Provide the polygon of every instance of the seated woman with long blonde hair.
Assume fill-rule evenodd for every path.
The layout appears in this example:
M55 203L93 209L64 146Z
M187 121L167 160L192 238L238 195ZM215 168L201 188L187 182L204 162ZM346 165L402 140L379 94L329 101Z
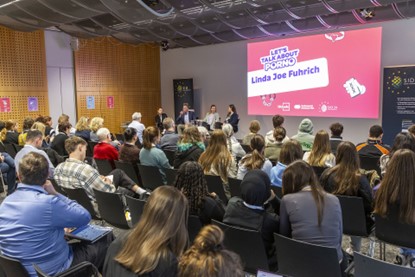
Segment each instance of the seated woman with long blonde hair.
M178 257L183 253L187 246L188 242L188 233L186 225L188 214L188 202L186 198L180 191L173 187L169 186L161 186L152 193L145 204L143 213L140 220L133 230L128 233L117 238L111 245L108 250L104 265L103 276L110 277L155 276L177 276Z
M335 164L335 156L331 152L329 137L328 133L324 130L320 130L316 135L314 141L311 151L304 153L303 160L307 162L310 165L314 167L333 167Z

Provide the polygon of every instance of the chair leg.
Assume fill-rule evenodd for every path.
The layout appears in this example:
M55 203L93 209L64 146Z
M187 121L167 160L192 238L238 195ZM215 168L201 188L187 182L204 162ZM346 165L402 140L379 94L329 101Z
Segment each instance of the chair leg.
M374 256L376 244L376 239L373 237L369 237L369 245L368 254L372 259Z

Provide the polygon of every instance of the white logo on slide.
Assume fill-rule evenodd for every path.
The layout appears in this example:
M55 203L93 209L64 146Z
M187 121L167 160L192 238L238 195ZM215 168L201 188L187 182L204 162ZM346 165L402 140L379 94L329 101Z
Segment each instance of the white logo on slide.
M341 31L342 32L336 32L325 34L326 39L331 40L333 42L341 40L345 37L345 32Z
M355 78L350 78L350 79L346 81L344 85L343 85L346 90L347 93L353 98L360 95L365 93L366 89L366 87L365 86L360 84Z
M283 102L281 106L280 104L278 107L280 109L282 109L282 111L290 111L290 102Z

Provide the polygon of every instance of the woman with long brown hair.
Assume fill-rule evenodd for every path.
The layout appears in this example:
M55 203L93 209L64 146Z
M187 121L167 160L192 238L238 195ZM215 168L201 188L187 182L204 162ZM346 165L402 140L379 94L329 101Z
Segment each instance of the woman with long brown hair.
M336 248L339 261L343 261L347 263L343 256L341 247L342 239L342 216L340 204L338 198L331 194L326 193L320 185L314 172L310 165L303 161L298 160L287 167L284 172L282 182L282 188L283 196L280 207L280 233L285 236L310 243ZM346 264L342 264L342 268L346 268Z
M374 223L371 216L373 209L373 202L372 191L368 180L365 175L359 173L359 157L355 145L350 142L346 141L340 143L337 148L336 159L336 165L332 168L326 170L320 178L323 188L328 192L338 195L344 195L361 197L362 198L366 216L367 228L369 232ZM357 251L360 252L361 238L352 236L351 239L351 247L346 250L347 253L353 255L353 251Z
M179 265L179 277L191 277L195 276L202 277L241 277L245 276L240 258L238 255L231 251L225 249L223 243L225 235L221 229L214 225L209 225L202 228L192 245L181 257Z
M401 132L395 136L395 137L393 145L389 153L388 154L384 154L380 157L379 162L382 177L384 175L387 169L387 166L389 161L395 152L400 149L408 149L414 151L415 151L415 139L413 135L409 133Z
M0 134L0 138L3 143L18 144L18 140L19 134L17 130L18 130L18 124L16 121L12 120L7 120L5 123L5 127L1 130Z
M109 247L105 261L103 272L103 276L110 277L155 276L177 276L178 257L183 253L187 246L188 240L188 233L186 225L188 214L188 203L186 198L180 191L173 187L169 186L161 186L151 194L146 203L140 220L132 231L116 239Z
M177 144L177 148L174 159L173 164L174 168L179 168L181 164L187 161L197 161L205 149L205 146L202 140L202 137L197 127L195 126L187 126L183 131L183 135L179 140Z
M374 212L380 216L398 220L403 223L414 225L415 223L415 154L413 151L406 149L402 149L396 151L389 161L387 170L385 174L380 187L376 194ZM401 249L399 254L396 258L397 263L405 265L409 263L410 267L415 267L415 249Z
M265 158L263 154L265 143L265 141L262 135L257 134L252 137L250 141L250 146L253 151L245 156L240 160L238 169L237 178L242 180L246 173L251 170L256 169L261 169L270 177L271 174L272 164L269 160Z
M190 214L198 216L201 222L205 224L210 224L212 218L222 222L225 211L224 205L214 192L209 193L208 190L202 167L197 162L189 161L182 164L177 172L174 186L180 190L187 198L189 202L189 210Z
M278 161L276 165L271 170L271 182L273 186L282 187L282 179L283 173L287 166L293 162L297 160L301 160L303 155L302 147L298 141L289 139L288 141L283 144L280 152Z
M228 183L228 177L236 178L237 170L236 162L229 151L227 147L226 141L226 137L222 130L215 130L212 134L209 144L206 150L200 155L199 162L203 168L204 174L219 176L225 186L225 192L229 192Z
M314 141L311 151L304 153L303 160L312 166L319 167L333 167L335 164L335 156L331 152L329 137L328 133L324 130L320 130L316 135Z

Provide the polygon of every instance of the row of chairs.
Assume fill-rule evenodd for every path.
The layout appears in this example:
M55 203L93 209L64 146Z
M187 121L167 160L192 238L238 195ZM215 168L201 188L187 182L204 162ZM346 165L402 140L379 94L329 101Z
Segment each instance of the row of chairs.
M8 143L2 144L4 143L0 143L0 152L5 152L7 153L14 159L18 151L19 152L23 147L23 146L16 144Z

